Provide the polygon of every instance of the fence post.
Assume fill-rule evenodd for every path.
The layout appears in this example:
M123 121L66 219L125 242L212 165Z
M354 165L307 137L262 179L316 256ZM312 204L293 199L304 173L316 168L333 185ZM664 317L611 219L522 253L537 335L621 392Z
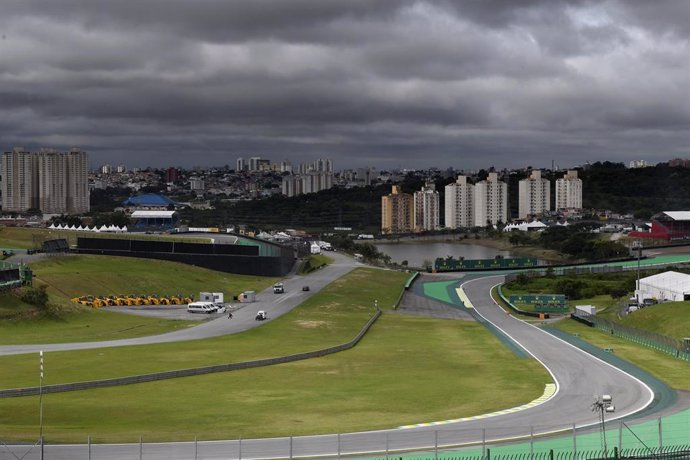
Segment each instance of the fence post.
M88 450L88 460L91 460L91 438L90 434L87 438Z
M238 460L241 460L242 458L242 439L243 438L239 437L238 442Z
M293 436L291 435L289 439L289 456L290 460L292 460L293 456Z
M485 459L486 457L486 429L484 428L482 428L482 459Z
M489 460L490 460L491 456L490 451L490 449L487 449L487 455L486 459Z
M658 429L659 443L659 447L660 449L663 448L662 428L662 419L660 416L658 419Z
M434 440L434 459L437 460L438 460L438 430L434 430L435 439Z
M143 438L141 435L139 438L139 459L142 460L143 458Z
M389 434L387 431L386 433L385 445L386 449L386 460L388 460L389 456Z
M574 423L573 426L572 430L573 434L573 460L577 460L577 450L576 431L576 427Z
M549 460L554 460L554 454L553 449L550 449L549 452Z
M533 445L534 441L533 430L533 426L530 426L530 460L533 460L534 456Z
M622 452L622 442L623 426L623 422L621 419L619 422L619 434L618 451L621 452Z
M340 434L341 433L338 433L337 436L337 459L340 460L341 454Z
M199 459L198 458L198 442L196 434L195 437L194 442L195 456L194 455L195 460Z

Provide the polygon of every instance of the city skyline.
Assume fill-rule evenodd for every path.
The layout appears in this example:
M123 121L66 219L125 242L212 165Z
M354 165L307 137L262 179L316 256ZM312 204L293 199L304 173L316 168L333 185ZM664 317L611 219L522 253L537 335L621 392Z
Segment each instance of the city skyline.
M0 143L5 151L20 145L32 151L44 146L66 151L74 146L91 153L92 167L107 163L144 167L232 165L237 157L291 158L294 164L328 156L343 169L373 165L381 169L449 167L468 169L502 167L567 168L596 160L658 162L690 157L690 106L687 88L690 49L689 4L683 0L657 2L559 0L462 2L397 0L388 2L324 2L320 0L204 2L151 0L143 7L139 2L16 1L5 2L0 23L0 99Z

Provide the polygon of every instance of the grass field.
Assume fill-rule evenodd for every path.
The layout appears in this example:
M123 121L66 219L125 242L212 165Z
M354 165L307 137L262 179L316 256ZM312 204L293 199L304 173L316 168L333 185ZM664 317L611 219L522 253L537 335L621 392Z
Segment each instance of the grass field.
M666 354L641 346L590 327L570 319L565 319L555 324L560 329L573 334L577 333L583 339L603 349L611 348L617 356L626 360L646 370L675 389L690 391L690 364L672 357Z
M238 334L193 341L63 352L51 352L46 354L46 365L50 368L45 384L61 383L114 377L272 357L317 349L346 342L352 339L373 314L373 300L377 298L382 309L391 308L408 276L404 273L369 269L359 269L335 281L290 313L261 327ZM35 385L35 355L13 355L0 358L0 368L13 369L12 373L0 373L0 388Z
M173 262L122 257L82 255L46 258L31 264L34 274L34 279L38 284L42 283L48 285L48 292L69 298L83 295L156 294L161 295L192 294L197 298L200 291L224 292L227 299L246 290L261 291L275 282L277 278L229 274Z
M690 337L690 302L672 302L655 305L647 307L627 315L619 321L625 325L669 336L680 340L686 337Z
M325 255L321 254L312 254L307 259L302 262L299 268L299 274L301 275L310 273L310 272L332 263L333 259Z
M363 341L352 350L323 358L271 367L160 382L45 396L44 401L47 440L83 442L89 433L98 441L134 441L140 434L147 440L192 439L195 433L202 439L275 436L354 431L467 416L519 405L539 397L550 378L535 360L518 359L479 324L403 316L385 312ZM0 399L0 431L8 437L35 437L37 398Z
M130 315L122 313L99 311L89 309L79 312L65 313L58 317L46 316L33 317L21 315L19 320L15 318L0 320L0 345L43 343L59 343L93 341L111 340L160 334L200 324L198 321L169 320ZM0 296L0 302L4 302L7 296ZM34 308L30 306L24 306L25 311Z
M194 321L169 320L129 315L113 312L96 311L71 303L68 298L85 295L140 294L192 294L196 297L200 291L224 292L227 299L246 290L260 291L275 282L277 278L238 275L223 273L173 262L105 256L64 256L47 258L33 263L35 285L47 285L51 304L57 305L47 314L9 294L0 295L0 345L38 343L58 343L109 340L159 334L199 323Z

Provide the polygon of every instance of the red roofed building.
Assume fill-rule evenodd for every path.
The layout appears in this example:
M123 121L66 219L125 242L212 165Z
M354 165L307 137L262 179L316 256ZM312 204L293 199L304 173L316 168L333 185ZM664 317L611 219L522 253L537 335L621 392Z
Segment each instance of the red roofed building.
M652 226L650 232L644 232L636 231L630 232L629 237L634 238L646 238L661 239L669 241L673 240L690 239L690 211L666 211L652 217Z

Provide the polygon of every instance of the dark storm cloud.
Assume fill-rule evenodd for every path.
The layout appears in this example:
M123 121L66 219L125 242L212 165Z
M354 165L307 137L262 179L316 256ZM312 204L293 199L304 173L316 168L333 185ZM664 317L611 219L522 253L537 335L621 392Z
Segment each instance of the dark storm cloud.
M317 156L332 156L339 167L369 164L381 167L446 166L464 167L550 165L552 159L563 166L601 159L624 161L640 158L653 162L690 154L688 129L690 125L688 3L684 0L658 2L563 0L408 1L260 0L152 1L4 0L0 17L0 140L3 148L77 145L93 153L94 162L126 162L133 165L198 164L232 164L237 156L259 155L277 161L287 157L296 162Z

